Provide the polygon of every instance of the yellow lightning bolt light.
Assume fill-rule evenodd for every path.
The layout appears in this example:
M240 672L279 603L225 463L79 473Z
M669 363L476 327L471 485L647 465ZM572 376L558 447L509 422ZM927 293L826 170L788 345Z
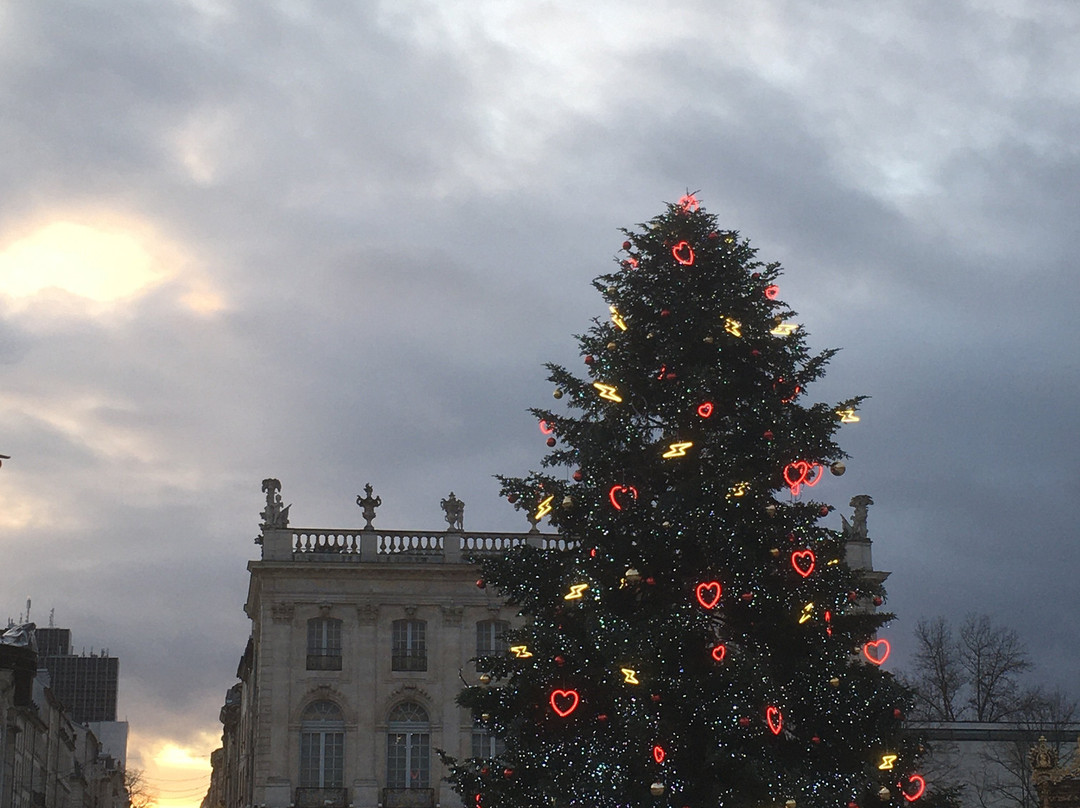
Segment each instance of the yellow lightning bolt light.
M615 306L608 306L611 313L611 318L616 327L617 327L621 330L626 331L628 327L624 319Z
M637 678L637 674L636 670L628 668L622 668L620 669L624 677L624 683L634 684L636 685L641 683Z
M588 588L588 583L580 583L578 584L572 584L570 588L571 592L564 596L565 601L566 600L582 599L584 590Z
M686 450L694 445L692 442L686 441L688 442L678 442L670 444L668 451L661 456L664 458L677 458L686 456Z
M622 399L615 386L606 384L599 382L594 382L593 385L598 391L599 395L601 398L615 402L622 402Z
M731 318L725 318L724 323L725 331L730 334L737 337L742 337L741 328L741 323Z
M780 322L770 332L771 334L779 336L789 336L800 326L795 323L788 323Z
M515 657L521 659L533 657L533 653L529 651L526 645L518 645L516 646L511 646L510 649L513 653Z
M855 414L855 410L851 408L848 409L836 410L836 414L839 416L842 423L854 423L860 421L860 417Z
M732 488L730 488L726 496L728 499L737 498L744 496L749 488L750 484L749 482L740 482L735 484Z
M803 624L811 619L813 611L814 605L813 603L808 603L802 608L802 613L799 619L799 624Z
M895 754L886 754L882 756L882 762L878 765L879 770L891 770L895 767L893 765L899 756Z
M548 514L552 512L552 502L554 498L554 495L550 495L539 504L537 511L533 517L538 521Z

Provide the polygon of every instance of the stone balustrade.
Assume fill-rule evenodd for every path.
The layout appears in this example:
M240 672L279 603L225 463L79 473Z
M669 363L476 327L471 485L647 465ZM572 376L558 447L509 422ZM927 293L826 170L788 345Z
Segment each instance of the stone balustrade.
M451 532L384 530L356 530L265 527L262 538L262 559L272 561L295 561L359 563L464 563L468 556L505 552L515 545L527 544L546 549L568 549L573 543L558 534L483 532Z

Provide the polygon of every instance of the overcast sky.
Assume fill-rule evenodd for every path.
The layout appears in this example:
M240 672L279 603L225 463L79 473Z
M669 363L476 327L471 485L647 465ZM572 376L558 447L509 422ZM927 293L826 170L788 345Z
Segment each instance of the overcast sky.
M607 310L589 281L611 267L625 227L648 219L691 188L713 214L787 269L780 288L818 348L843 348L809 401L869 394L860 423L841 430L849 470L813 492L847 514L852 494L873 495L869 524L877 567L891 571L888 607L900 616L886 631L901 667L918 617L984 611L1021 633L1049 685L1077 682L1079 547L1074 511L1080 492L1077 190L1080 185L1080 6L1068 0L863 3L522 0L339 2L192 0L10 1L0 11L0 454L0 605L15 619L31 595L33 620L72 628L76 648L107 648L121 658L120 711L132 724L131 755L180 806L199 801L206 756L220 737L217 714L249 632L242 607L267 476L281 479L294 526L361 527L355 496L369 480L383 500L379 528L445 528L438 502L452 490L466 502L466 529L527 529L490 477L535 469L546 447L526 407L551 403L544 360L582 369L573 336Z

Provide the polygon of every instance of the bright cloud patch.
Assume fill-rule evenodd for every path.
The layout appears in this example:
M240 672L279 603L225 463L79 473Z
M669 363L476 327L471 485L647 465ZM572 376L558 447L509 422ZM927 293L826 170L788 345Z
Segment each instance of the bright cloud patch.
M104 303L131 297L162 279L164 274L154 266L154 259L138 239L126 234L105 231L90 226L68 222L55 222L9 244L0 254L0 293L15 297L30 297L46 289L57 288L78 296Z

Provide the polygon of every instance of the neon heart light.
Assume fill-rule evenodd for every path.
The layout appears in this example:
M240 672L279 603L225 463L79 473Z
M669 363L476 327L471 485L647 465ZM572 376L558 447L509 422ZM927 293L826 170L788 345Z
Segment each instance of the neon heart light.
M881 665L888 657L891 649L888 641L884 639L877 640L865 643L863 647L863 653L867 660L876 665Z
M543 435L550 435L554 432L554 428L549 425L546 420L539 420L539 428Z
M926 786L926 782L924 777L918 774L913 774L908 777L908 782L915 785L915 790L910 792L902 786L904 784L898 784L903 795L906 801L913 802L919 799L924 793Z
M666 756L665 750L659 745L654 745L652 752L653 758L658 764L662 764Z
M781 711L777 708L770 705L766 711L766 722L769 729L774 735L779 735L782 730L783 722Z
M698 210L700 206L699 202L693 194L685 194L679 201L679 205L683 213L687 213Z
M821 464L812 464L807 461L797 461L784 466L783 477L793 496L798 496L803 485L813 488L821 479L823 470Z
M725 645L721 643L713 647L711 651L711 655L714 660L721 663L725 658L727 649Z
M697 407L697 414L703 418L709 418L714 410L714 406L712 402L704 402Z
M764 290L765 297L771 300L776 299L779 293L779 287L776 285L769 285Z
M791 563L797 573L805 579L813 572L815 565L815 555L810 549L793 552L791 556Z
M627 494L632 501L638 499L638 492L636 488L632 486L620 485L614 485L609 492L609 499L615 509L621 511L624 505L619 501L620 495Z
M719 602L722 592L722 588L720 583L716 581L700 583L696 588L696 597L699 603L706 609L713 609Z
M561 717L565 717L572 713L578 707L580 700L580 696L576 690L564 690L558 689L553 691L550 697L550 703L553 710Z
M688 242L684 241L680 241L672 248L672 255L679 264L686 266L693 265L694 261L694 253Z

